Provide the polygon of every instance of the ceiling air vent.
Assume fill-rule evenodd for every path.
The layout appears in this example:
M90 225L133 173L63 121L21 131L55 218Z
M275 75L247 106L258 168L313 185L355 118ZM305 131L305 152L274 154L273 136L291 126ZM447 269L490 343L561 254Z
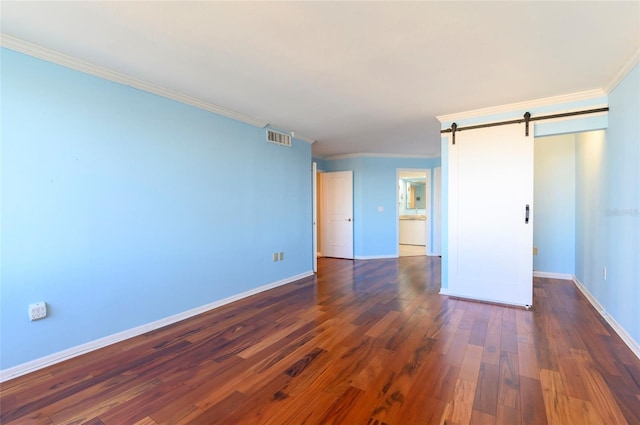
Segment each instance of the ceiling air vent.
M291 135L284 133L279 132L269 129L267 131L267 141L273 143L278 144L284 146L291 146Z

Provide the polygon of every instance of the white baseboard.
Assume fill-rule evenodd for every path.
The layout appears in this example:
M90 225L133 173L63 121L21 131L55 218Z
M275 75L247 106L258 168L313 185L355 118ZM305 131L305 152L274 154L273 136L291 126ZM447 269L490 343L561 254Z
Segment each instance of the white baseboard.
M598 301L579 280L577 277L573 276L572 280L576 286L592 305L602 316L605 320L620 337L636 356L640 360L640 344L631 337L626 331L606 310Z
M363 260L382 259L394 259L400 257L396 254L395 255L391 255L371 256L355 256L354 259L359 260Z
M545 278L557 279L566 280L572 280L574 275L570 274L558 273L551 272L533 271L533 275L534 277Z
M158 320L92 341L6 369L0 370L0 383L78 356L116 343L180 321L250 296L314 275L313 271L309 271L261 286L205 305Z
M316 251L316 256L317 258L321 258L322 256L322 254L319 250L317 253Z

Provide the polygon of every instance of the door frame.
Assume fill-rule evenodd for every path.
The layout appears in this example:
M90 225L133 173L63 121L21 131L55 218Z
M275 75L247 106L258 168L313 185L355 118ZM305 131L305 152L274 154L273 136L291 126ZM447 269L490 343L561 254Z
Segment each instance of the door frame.
M432 234L432 247L430 255L435 256L442 256L442 167L439 166L432 169L433 176L433 180L432 184L433 190L432 196L433 200L432 207L432 226L433 230Z
M317 261L317 242L318 238L317 225L317 164L314 160L312 163L312 269L314 273L317 273L318 264Z

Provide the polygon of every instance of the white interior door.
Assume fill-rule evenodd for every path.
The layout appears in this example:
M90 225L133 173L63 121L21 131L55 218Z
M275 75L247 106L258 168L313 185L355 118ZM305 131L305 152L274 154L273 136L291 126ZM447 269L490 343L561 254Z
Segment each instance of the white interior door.
M448 227L449 247L448 287L442 293L477 299L517 305L532 305L532 257L533 229L532 221L533 181L533 136L525 137L524 126L515 124L465 131L456 133L456 144L449 144L449 223Z
M323 256L330 257L353 259L353 174L351 170L342 172L328 172L322 174L322 188L323 195L322 199L323 213L322 236L323 234L322 246Z

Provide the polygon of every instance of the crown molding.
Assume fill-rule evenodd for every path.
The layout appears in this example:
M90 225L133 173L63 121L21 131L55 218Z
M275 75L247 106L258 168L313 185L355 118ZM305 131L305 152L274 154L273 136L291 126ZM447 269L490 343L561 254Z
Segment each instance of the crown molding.
M295 139L300 140L309 144L311 144L315 143L315 140L302 136L296 134L294 137Z
M614 76L608 83L605 87L604 90L607 94L611 93L617 86L626 76L631 70L635 66L640 62L640 47L627 61L623 66Z
M343 154L324 157L315 157L320 159L329 160L347 159L354 158L363 158L367 157L380 158L397 158L420 159L431 159L440 158L440 155L425 155L403 154L379 153L351 153L349 154Z
M436 116L436 119L440 122L446 122L467 119L503 113L512 111L537 108L557 104L568 103L601 97L605 97L607 93L601 89L592 90L544 98L522 102L507 104L494 107L485 108L452 114Z
M129 76L43 47L0 33L0 46L65 67L121 84L183 103L204 110L261 128L268 126L268 122L222 107L200 99L196 98L138 79ZM312 139L297 135L296 139L312 144Z
M230 110L208 102L141 80L132 77L49 49L0 33L0 46L75 70L138 89L202 109L259 127L264 127L267 123L253 117Z

